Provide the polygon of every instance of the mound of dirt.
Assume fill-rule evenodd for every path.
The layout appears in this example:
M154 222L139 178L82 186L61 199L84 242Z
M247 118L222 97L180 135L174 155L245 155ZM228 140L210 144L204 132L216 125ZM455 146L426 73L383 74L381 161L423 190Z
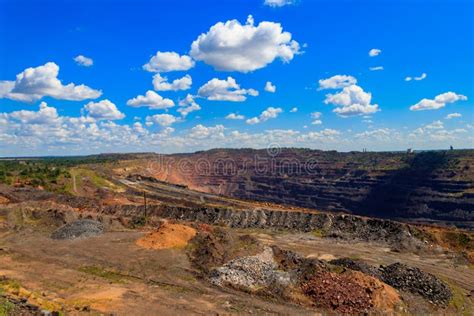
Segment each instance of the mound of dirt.
M99 222L94 220L88 219L81 219L67 224L61 227L52 233L51 237L52 239L65 240L80 239L92 237L97 236L103 233L104 229L103 225Z
M201 271L207 273L213 268L223 265L233 259L244 256L254 255L262 251L262 248L256 239L248 235L237 236L227 229L221 227L217 227L210 231L199 231L199 234L192 240L193 250L189 253L190 259Z
M266 246L263 252L254 256L243 257L233 260L222 266L211 271L209 279L215 285L222 286L227 285L232 287L249 291L254 291L274 285L278 283L280 286L287 286L291 283L291 279L289 273L276 270L278 266L273 257L273 250Z
M375 310L382 312L385 314L393 314L396 307L401 307L401 300L400 296L397 291L392 287L386 284L374 277L369 276L361 272L353 271L348 271L343 274L349 274L352 279L356 282L364 287L366 291L371 297Z
M148 249L159 249L176 248L180 248L185 247L192 238L196 235L196 231L194 228L180 224L176 224L166 223L162 225L156 230L137 240L136 243L139 246Z
M282 249L277 246L271 246L274 254L274 259L277 263L280 270L286 271L299 268L304 263L308 260L296 252L290 250L286 250Z
M398 289L421 295L424 298L435 304L442 305L447 305L452 297L452 293L449 287L440 280L431 274L426 273L415 267L410 267L401 263L395 263L388 266L381 266L382 277L382 281Z
M341 259L337 259L329 261L330 264L347 268L355 271L359 271L363 273L374 277L378 279L381 279L381 271L377 268L364 262L360 260L356 260L348 258L339 258Z
M452 293L449 287L439 279L433 275L425 272L415 267L411 267L401 263L396 263L378 268L370 265L359 260L353 260L349 258L343 258L330 261L330 264L340 266L372 276L397 289L419 295L431 302L438 305L447 305L452 297Z
M309 280L302 283L301 288L304 294L311 298L315 306L332 310L339 314L353 314L368 313L375 309L380 312L388 312L393 311L396 305L400 303L400 299L395 290L372 277L363 274L359 272L351 271L340 274L327 271L320 271L312 276Z
M0 196L0 204L7 204L11 201L9 199L1 195Z

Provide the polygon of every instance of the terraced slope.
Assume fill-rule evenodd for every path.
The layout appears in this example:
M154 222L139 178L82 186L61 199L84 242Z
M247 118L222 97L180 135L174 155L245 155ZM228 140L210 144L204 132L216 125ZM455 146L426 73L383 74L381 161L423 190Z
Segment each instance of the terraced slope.
M157 157L156 160L147 160L146 166L139 171L163 181L184 185L194 190L246 199L278 203L329 211L342 211L356 214L388 218L398 218L421 219L461 222L468 225L470 221L474 221L474 150L420 152L415 154L399 153L367 153L355 152L347 153L329 152L301 149L285 149L275 152L264 150L236 149L217 149L210 151Z

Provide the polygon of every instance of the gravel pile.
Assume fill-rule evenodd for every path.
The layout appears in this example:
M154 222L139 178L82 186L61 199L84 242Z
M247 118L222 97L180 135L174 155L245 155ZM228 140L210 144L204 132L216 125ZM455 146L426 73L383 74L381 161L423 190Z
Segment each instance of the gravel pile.
M341 259L337 259L329 261L330 264L347 268L352 270L359 271L365 274L372 276L376 278L381 279L381 271L377 268L359 260L355 260L348 258L339 258Z
M274 255L274 259L278 265L279 270L288 271L294 269L298 269L302 265L308 260L301 255L295 252L290 250L286 250L282 249L277 246L272 246L273 253Z
M452 293L448 286L434 276L428 273L426 273L415 267L410 267L400 263L396 263L387 266L383 266L380 268L382 275L382 281L398 289L418 294L435 304L442 305L447 305L452 297Z
M359 260L353 260L349 258L342 258L328 262L331 264L344 267L352 270L359 271L363 273L374 277L399 290L421 295L422 297L435 304L444 306L448 304L452 296L452 293L448 286L432 274L426 273L415 267L411 267L401 263L396 263L378 268L365 263Z
M51 234L51 239L65 240L80 239L87 238L99 235L103 233L104 229L103 225L99 222L94 220L86 219L81 219L70 223L63 226Z
M367 313L374 307L374 303L371 297L371 295L375 289L369 287L365 287L354 280L351 276L344 274L339 274L328 272L319 272L310 279L302 284L301 287L304 294L312 299L316 306L333 310L338 314L363 314Z
M222 266L211 271L210 276L211 283L220 286L228 285L240 289L252 291L263 287L266 288L278 284L285 287L291 283L291 279L289 273L280 271L277 271L278 266L273 258L273 250L266 246L263 252L254 256L243 257L233 260Z

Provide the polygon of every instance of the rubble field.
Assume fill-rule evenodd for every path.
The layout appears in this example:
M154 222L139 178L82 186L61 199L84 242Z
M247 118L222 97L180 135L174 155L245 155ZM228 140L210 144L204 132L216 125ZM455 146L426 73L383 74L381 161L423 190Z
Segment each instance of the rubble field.
M49 174L58 176L40 187L34 186L28 177L29 162L19 166L15 184L0 184L0 312L23 315L53 314L78 315L262 314L305 315L363 314L386 315L474 315L474 233L460 228L396 221L385 218L375 218L275 203L272 197L269 201L254 201L199 191L182 184L171 183L151 170L143 171L143 161L155 156L126 156L102 158L101 162L70 162L61 165L61 172L54 172L56 165L35 166L33 170L51 170ZM464 178L456 185L443 183L444 190L451 186L453 196L467 185ZM463 196L462 201L469 201L470 196ZM327 203L334 204L335 195Z

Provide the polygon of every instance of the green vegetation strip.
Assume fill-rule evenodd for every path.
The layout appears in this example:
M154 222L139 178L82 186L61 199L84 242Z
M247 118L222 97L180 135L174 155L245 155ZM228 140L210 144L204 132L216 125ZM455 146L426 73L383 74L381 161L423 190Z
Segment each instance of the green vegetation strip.
M119 272L112 270L107 269L97 266L86 266L79 268L79 271L95 276L100 277L107 280L112 283L118 283L122 284L125 283L125 279L129 277Z
M5 298L0 295L0 316L4 316L11 315L11 313L13 310L15 306L15 305Z

